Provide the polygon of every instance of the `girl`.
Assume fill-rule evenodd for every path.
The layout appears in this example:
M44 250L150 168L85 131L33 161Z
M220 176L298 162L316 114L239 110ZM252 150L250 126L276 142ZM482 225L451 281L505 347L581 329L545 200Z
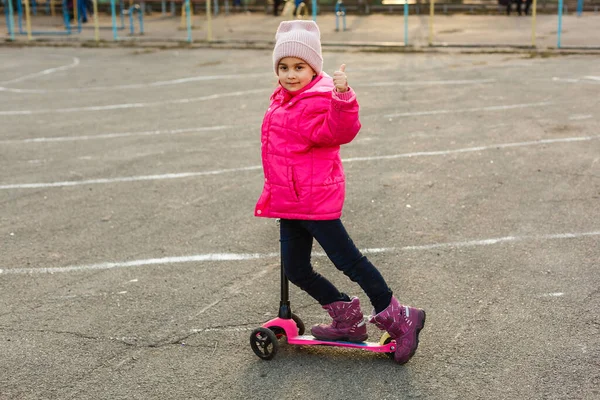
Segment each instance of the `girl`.
M377 269L355 246L340 220L345 194L345 179L339 151L341 145L351 142L361 129L355 92L348 86L344 63L332 78L322 71L323 64L319 29L314 21L282 21L277 31L273 56L274 70L280 83L270 98L270 105L264 117L261 132L261 146L264 175L264 188L255 209L255 216L280 219L280 237L284 269L288 279L318 301L334 320L331 324L322 324L312 327L311 332L318 339L360 342L367 339L367 331L358 299L341 292L328 280L312 269L311 260L312 239L317 240L335 266L363 289L375 309L369 321L388 333L397 343L394 360L401 364L407 362L417 350L419 332L424 326L425 314L423 310L400 304Z

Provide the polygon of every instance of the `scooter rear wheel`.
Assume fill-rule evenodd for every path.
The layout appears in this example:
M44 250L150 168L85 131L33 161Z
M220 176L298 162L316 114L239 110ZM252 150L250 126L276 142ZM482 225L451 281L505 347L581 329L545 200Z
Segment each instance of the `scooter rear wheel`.
M292 313L291 316L293 320L296 324L298 329L298 334L300 335L304 335L305 331L305 326L303 322L296 314Z
M379 343L382 345L386 345L387 344L393 340L389 334L388 332L384 332L380 339ZM395 352L389 352L385 353L389 358L394 359L395 355Z
M279 343L277 338L274 332L267 328L260 327L253 330L250 337L250 344L252 349L257 356L264 360L271 360L275 356L277 352L279 347Z

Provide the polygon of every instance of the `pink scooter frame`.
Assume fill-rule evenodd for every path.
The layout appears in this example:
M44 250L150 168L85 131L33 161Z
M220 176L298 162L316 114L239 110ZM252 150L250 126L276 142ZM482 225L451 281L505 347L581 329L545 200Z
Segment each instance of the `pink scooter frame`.
M276 328L284 329L288 344L297 345L322 345L361 349L373 352L384 353L394 353L396 346L395 340L392 340L388 343L383 345L378 343L368 342L358 342L360 343L341 341L329 341L319 340L310 335L298 335L298 327L293 319L275 318L262 325L262 327L271 329Z

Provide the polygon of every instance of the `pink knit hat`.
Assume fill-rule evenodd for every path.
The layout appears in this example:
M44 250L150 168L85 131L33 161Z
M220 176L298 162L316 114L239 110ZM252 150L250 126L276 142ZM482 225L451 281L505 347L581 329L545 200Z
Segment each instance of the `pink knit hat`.
M323 60L321 52L320 33L318 26L314 21L294 20L292 21L284 21L280 23L276 35L276 42L273 54L274 69L276 74L278 73L278 64L281 59L287 57L294 57L299 58L307 62L317 74L321 73L323 65Z

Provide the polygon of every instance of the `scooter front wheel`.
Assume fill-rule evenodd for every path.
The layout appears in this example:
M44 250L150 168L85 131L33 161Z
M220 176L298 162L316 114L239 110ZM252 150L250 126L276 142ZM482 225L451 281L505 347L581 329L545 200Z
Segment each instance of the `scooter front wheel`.
M257 356L264 360L271 360L275 356L277 352L279 347L279 343L277 338L274 332L267 328L261 327L253 330L250 337L250 344L252 349Z

